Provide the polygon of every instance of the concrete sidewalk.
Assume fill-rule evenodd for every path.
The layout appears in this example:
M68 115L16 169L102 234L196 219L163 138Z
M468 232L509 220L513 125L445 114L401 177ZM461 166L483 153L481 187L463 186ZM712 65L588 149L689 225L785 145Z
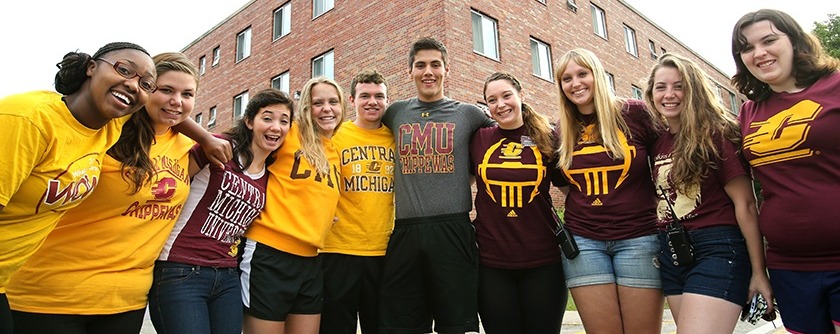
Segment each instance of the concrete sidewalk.
M776 320L774 324L762 321L754 325L739 321L733 334L782 334L786 333L782 325L781 320ZM584 328L578 312L574 311L566 311L564 316L561 334L585 334ZM663 315L662 326L662 333L676 334L676 327L670 311L666 309ZM142 334L156 334L147 313L141 333ZM484 334L483 328L480 333Z

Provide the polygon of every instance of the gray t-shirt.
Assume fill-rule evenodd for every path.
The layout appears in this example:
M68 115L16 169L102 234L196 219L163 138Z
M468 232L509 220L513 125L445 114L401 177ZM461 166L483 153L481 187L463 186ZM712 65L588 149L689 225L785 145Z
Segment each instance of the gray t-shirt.
M471 136L476 129L494 124L492 120L475 105L463 103L447 98L431 103L422 102L415 98L394 102L387 109L382 121L393 133L398 154L397 169L395 176L395 206L397 219L424 217L446 214L469 212L472 208L469 165L469 145Z

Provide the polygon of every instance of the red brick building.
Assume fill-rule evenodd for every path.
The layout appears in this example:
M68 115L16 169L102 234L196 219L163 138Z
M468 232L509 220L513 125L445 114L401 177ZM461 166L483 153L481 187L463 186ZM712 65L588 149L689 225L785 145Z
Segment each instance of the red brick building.
M578 47L593 50L602 60L613 79L615 91L621 96L641 96L642 82L657 56L667 50L693 58L700 63L719 85L721 98L734 111L742 100L729 85L727 76L622 0L432 0L369 1L353 0L253 0L185 47L183 52L201 68L202 74L194 115L201 124L215 132L226 130L233 122L235 108L243 110L248 98L260 90L275 85L295 95L309 78L319 74L331 76L348 91L350 78L359 70L375 68L386 76L389 83L389 95L393 101L413 96L415 89L408 75L408 51L411 43L419 37L434 36L448 47L450 72L445 87L445 95L464 102L482 102L483 80L494 71L510 71L523 81L526 101L552 119L556 118L557 89L553 79L553 63L568 50Z

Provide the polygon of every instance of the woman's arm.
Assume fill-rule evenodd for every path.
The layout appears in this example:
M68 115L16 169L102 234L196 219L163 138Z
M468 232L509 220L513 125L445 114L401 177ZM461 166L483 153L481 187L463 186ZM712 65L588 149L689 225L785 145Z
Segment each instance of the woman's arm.
M749 286L749 299L756 293L760 293L768 302L768 306L767 313L773 312L773 296L766 270L764 242L758 226L758 212L752 184L747 176L742 175L734 178L727 182L724 188L728 196L734 204L737 223L745 239L752 269L752 274Z
M221 167L232 158L232 148L229 141L215 137L209 132L204 129L191 118L187 118L186 120L173 127L176 131L180 132L194 140L203 148L208 158L212 163Z

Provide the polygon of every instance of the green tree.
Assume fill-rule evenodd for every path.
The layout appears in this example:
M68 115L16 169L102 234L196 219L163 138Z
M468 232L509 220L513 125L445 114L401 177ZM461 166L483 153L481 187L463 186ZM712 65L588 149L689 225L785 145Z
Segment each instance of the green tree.
M815 26L812 33L819 39L826 53L836 58L840 59L840 16L833 14L828 14L828 19L823 22L814 22Z

